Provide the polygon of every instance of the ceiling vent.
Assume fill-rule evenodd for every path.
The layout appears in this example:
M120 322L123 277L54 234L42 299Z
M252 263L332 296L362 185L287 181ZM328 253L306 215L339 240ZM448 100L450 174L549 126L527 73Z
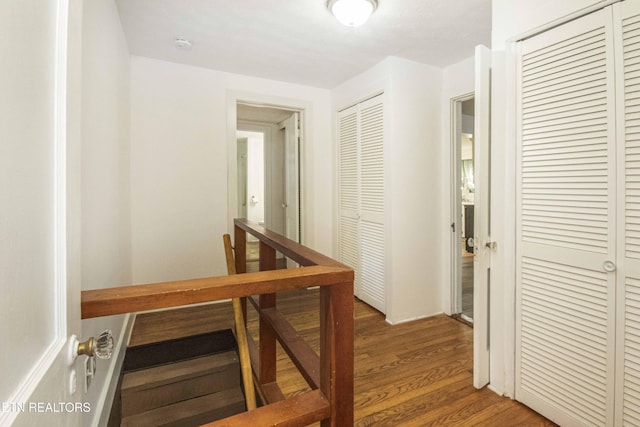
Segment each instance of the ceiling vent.
M191 50L192 46L192 44L189 40L182 38L176 38L174 42L174 44L177 49L184 50Z

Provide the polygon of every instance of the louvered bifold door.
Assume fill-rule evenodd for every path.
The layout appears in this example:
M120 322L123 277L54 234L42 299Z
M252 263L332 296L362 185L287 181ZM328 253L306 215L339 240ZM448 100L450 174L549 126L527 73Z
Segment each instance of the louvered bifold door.
M384 144L383 95L379 95L360 104L360 216L361 284L359 298L384 313L385 309L385 257L384 206L385 202L384 179Z
M602 10L519 43L518 124L517 245L516 284L517 293L516 380L516 398L561 425L613 426L615 322L615 272L607 271L615 268L615 131L612 17L611 10Z
M617 99L619 144L618 182L625 195L618 200L618 228L619 232L618 251L619 256L618 271L618 337L617 356L616 425L633 426L640 426L640 1L628 1L615 6L616 63L617 81Z
M339 184L338 198L339 206L338 245L338 259L355 270L354 287L357 295L360 284L360 258L359 203L359 148L358 141L359 137L358 124L358 107L354 106L338 113L338 165L339 174L338 178Z

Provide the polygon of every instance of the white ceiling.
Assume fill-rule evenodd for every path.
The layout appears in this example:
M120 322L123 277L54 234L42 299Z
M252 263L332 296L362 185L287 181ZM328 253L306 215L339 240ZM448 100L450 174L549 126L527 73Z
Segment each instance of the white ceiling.
M491 0L378 0L379 6L368 22L359 28L349 28L339 24L326 7L326 0L116 0L131 54L235 73L325 88L333 88L389 56L395 56L439 67L450 65L473 55L475 44L490 44L491 18ZM174 38L185 38L192 42L192 50L180 50L174 47Z

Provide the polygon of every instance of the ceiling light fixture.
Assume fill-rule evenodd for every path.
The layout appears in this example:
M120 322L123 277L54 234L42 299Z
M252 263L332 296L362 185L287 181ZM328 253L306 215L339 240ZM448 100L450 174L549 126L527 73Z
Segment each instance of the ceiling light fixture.
M329 0L327 4L328 8L338 21L346 26L357 27L365 23L377 7L377 0Z

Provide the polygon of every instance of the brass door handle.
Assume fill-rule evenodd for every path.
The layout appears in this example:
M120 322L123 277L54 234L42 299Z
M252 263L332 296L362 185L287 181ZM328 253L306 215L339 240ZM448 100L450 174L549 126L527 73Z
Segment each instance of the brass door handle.
M113 336L111 330L105 330L97 338L91 337L84 342L79 342L77 345L76 355L85 355L89 357L95 356L101 359L109 359L112 355L114 344Z

